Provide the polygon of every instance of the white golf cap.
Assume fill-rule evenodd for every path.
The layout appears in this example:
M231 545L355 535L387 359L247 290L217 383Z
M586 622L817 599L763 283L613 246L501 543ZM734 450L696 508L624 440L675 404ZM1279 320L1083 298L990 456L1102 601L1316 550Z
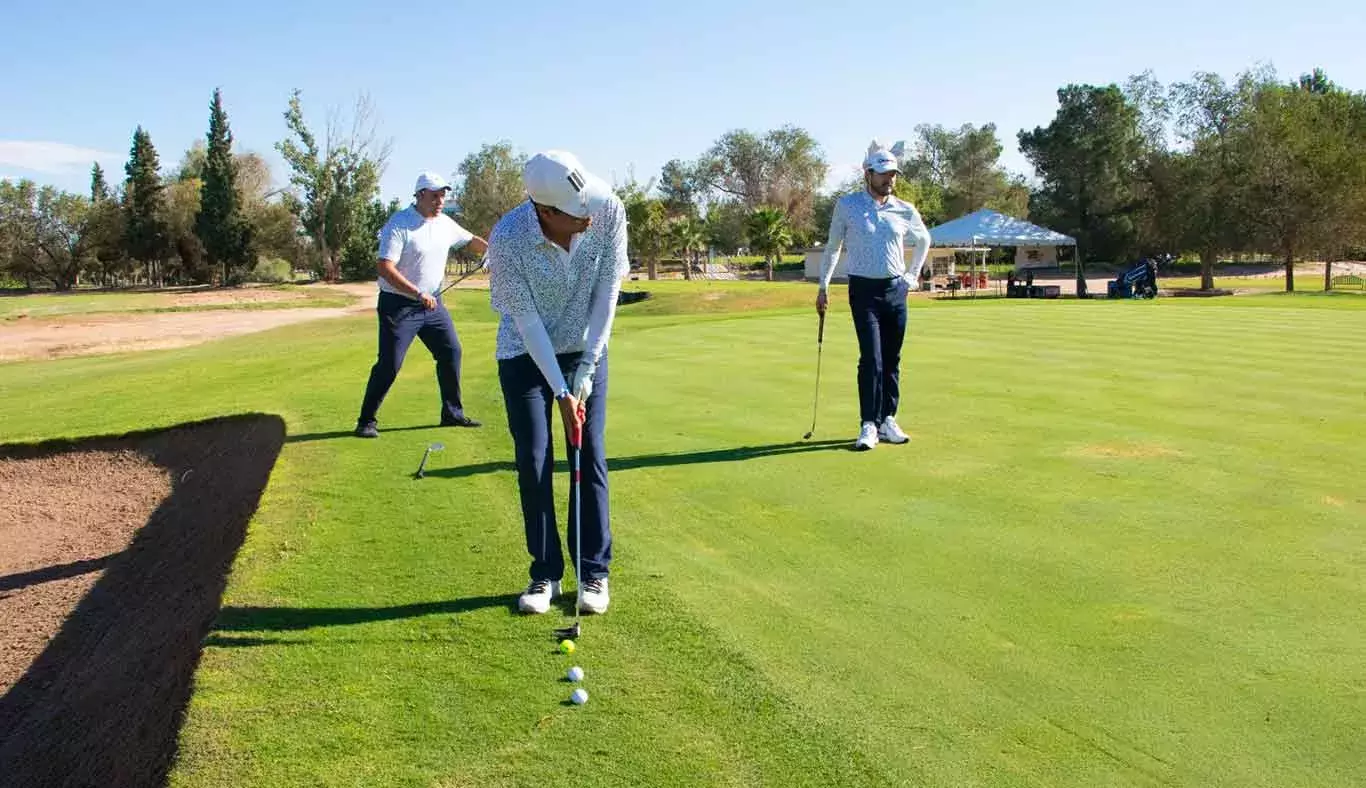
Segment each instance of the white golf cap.
M437 173L428 171L420 174L417 179L414 189L414 193L425 190L448 190L452 188L443 177Z
M585 218L594 212L612 192L605 183L586 171L574 155L565 151L551 150L532 156L523 168L524 185L529 197L536 203L552 207L577 218Z
M869 152L864 161L864 169L873 171L877 173L884 173L892 171L899 171L899 166L895 155L884 149Z

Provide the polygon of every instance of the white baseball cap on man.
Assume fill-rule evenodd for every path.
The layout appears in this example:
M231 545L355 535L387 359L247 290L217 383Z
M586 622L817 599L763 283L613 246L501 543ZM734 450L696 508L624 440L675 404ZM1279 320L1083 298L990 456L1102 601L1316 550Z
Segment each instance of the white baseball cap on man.
M864 161L864 169L880 174L893 171L900 172L896 155L890 150L883 147L879 140L874 139L870 145Z
M415 193L425 190L439 191L440 190L450 190L451 188L447 182L440 174L429 171L421 173L418 177L414 190Z
M610 188L598 178L587 172L573 154L564 151L550 150L531 157L523 168L523 178L525 189L533 202L555 208L562 212L581 219L593 214L611 194Z

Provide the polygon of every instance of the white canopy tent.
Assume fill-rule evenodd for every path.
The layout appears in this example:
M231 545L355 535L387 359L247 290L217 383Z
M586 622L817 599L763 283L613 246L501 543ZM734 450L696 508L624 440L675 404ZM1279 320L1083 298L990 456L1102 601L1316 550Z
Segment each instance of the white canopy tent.
M984 267L987 249L1007 246L1016 248L1015 269L1020 270L1029 268L1052 267L1057 266L1057 247L1075 247L1076 242L1074 238L1022 220L988 209L982 209L930 229L932 247L981 252ZM977 256L972 257L972 283L977 281Z
M1011 246L1017 249L1016 268L1056 266L1056 248L1061 247L1076 247L1075 238L989 209L982 209L930 229L933 247L992 247ZM1047 255L1040 252L1047 249Z

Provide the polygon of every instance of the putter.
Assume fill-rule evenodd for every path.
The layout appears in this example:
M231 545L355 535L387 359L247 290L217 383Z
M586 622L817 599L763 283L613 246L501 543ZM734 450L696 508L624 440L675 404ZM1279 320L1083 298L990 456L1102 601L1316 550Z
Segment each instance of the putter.
M572 626L555 630L556 637L560 639L577 639L580 635L580 626L581 612L579 602L583 583L581 571L581 557L582 549L581 542L580 517L581 507L580 494L582 438L582 426L578 425L571 432L569 439L572 460L571 471L571 492L574 503L573 515L574 525L576 588L576 598L574 603L575 619Z
M487 267L487 256L481 260L480 265L474 269L462 275L438 292L438 296L442 295L450 289L471 276L476 273L483 270Z
M825 311L820 311L819 316L818 341L818 361L817 368L815 397L813 403L813 417L810 431L804 434L803 440L809 440L815 432L819 392L819 386L821 363L821 359L823 344L823 335L825 316Z
M415 474L415 478L420 479L425 477L425 465L430 455L434 451L440 451L444 449L444 443L438 442L429 444L425 451L419 466Z

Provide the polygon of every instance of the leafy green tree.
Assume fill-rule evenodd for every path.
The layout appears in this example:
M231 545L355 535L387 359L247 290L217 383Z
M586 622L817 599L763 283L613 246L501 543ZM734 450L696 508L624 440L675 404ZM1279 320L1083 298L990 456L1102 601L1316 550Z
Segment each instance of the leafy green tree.
M459 164L453 196L458 218L462 225L477 235L486 238L500 217L515 207L526 198L521 173L528 157L515 151L508 140L483 145L479 151L469 155Z
M1145 148L1139 124L1139 112L1117 86L1068 85L1058 91L1059 108L1053 121L1047 126L1019 132L1019 146L1042 180L1042 188L1032 195L1029 211L1046 225L1075 236L1078 242L1077 293L1085 295L1084 261L1089 258L1121 259L1135 248L1134 214L1139 205L1136 192L1137 167Z
M380 175L388 155L389 143L378 143L369 101L363 97L357 103L350 130L345 133L337 120L329 123L321 143L304 121L299 90L294 90L284 117L292 136L275 145L291 168L291 192L286 195L286 203L299 219L304 231L313 243L324 279L334 281L340 277L340 256L358 230L360 213L378 193Z
M23 180L15 183L0 180L0 240L0 254L10 275L27 282L37 279L45 280L56 290L69 291L79 283L82 270L91 259L89 223L92 203L84 197L60 191L51 186L37 187L31 181Z
M725 133L698 162L693 170L698 191L737 199L749 213L761 206L776 207L784 213L790 227L806 228L810 227L815 198L826 177L828 168L819 145L807 130L790 125L769 131L762 137L743 129Z
M357 231L353 235L342 255L341 264L341 277L348 281L360 281L375 278L378 259L378 236L388 218L401 209L401 202L394 198L388 205L379 200L373 200L360 211L357 218Z
M746 244L748 216L742 203L736 200L727 200L714 203L708 207L704 224L706 228L708 245L723 254L734 255ZM826 229L829 223L827 218Z
M675 159L666 163L661 171L657 187L668 215L672 217L698 217L699 207L705 188L696 166Z

